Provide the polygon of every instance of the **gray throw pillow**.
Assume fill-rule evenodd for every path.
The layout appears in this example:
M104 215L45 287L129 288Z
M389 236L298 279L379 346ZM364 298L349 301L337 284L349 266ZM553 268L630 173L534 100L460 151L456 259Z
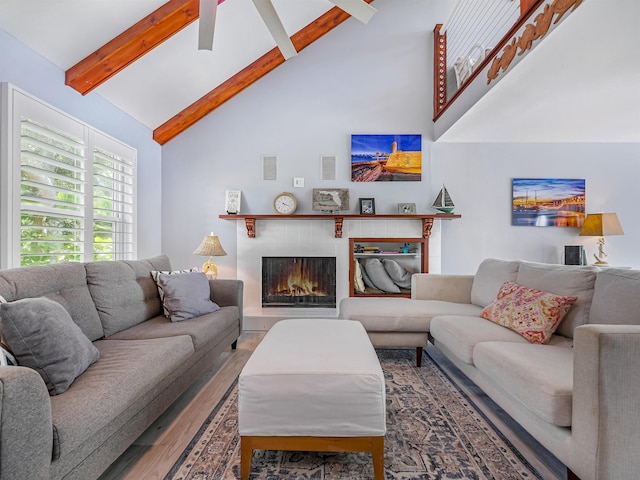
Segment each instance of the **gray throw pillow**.
M393 281L386 271L381 261L377 258L366 259L364 265L364 269L377 289L390 293L400 293L400 289Z
M16 358L19 365L34 369L41 375L51 395L61 394L68 389L75 379L99 358L99 351L75 323L62 305L47 298L27 298L3 304L0 306L2 336Z
M411 278L412 274L394 260L386 258L384 258L381 260L386 271L395 284L402 288L409 289L411 288Z
M163 306L163 313L165 317L169 318L170 314L169 313L164 305L164 294L163 287L159 283L159 276L162 274L166 274L170 275L187 273L194 272L199 272L198 268L194 268L181 270L167 271L151 271L150 273L152 278L156 284L161 302Z
M221 308L210 299L210 292L209 281L205 274L200 272L195 272L191 273L171 274L160 274L158 278L158 286L164 291L163 306L169 314L168 317L172 322L177 322L217 311Z
M362 278L365 286L371 288L376 288L376 287L369 277L364 267L364 263L360 263Z

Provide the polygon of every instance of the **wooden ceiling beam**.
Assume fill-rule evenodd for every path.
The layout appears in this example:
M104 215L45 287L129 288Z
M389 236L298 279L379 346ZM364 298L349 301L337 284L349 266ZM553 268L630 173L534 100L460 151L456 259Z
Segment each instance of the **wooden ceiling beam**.
M157 46L196 20L199 16L199 0L170 0L78 63L66 71L65 77L65 84L85 95L106 81L114 75Z
M237 94L285 62L284 58L277 46L258 59L164 123L155 129L153 135L154 140L162 145L181 133ZM298 52L306 47L348 19L351 16L336 6L299 31L291 37L293 44ZM371 4L374 0L363 0Z

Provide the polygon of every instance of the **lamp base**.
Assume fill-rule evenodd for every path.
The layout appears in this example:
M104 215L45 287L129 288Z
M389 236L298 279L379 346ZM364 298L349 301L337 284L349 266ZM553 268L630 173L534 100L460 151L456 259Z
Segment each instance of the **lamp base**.
M209 261L205 262L202 267L202 270L209 279L216 279L218 276L218 272L217 267L210 257Z

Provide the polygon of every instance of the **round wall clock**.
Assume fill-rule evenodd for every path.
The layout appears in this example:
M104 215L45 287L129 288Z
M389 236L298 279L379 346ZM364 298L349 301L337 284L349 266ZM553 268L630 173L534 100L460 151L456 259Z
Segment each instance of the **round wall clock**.
M293 214L297 207L297 200L293 194L288 192L282 192L276 196L273 202L273 206L276 212L280 214L287 215Z

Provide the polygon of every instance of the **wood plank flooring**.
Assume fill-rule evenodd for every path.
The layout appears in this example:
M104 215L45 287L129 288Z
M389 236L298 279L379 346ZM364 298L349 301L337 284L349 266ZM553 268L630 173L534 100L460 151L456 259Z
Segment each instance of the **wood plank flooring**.
M267 332L259 331L243 332L238 342L238 348L234 351L229 349L162 415L129 448L119 459L115 461L99 480L142 480L163 479L195 434L214 406L219 402L242 369L252 352ZM545 480L562 480L566 478L566 471L563 465L522 430L514 421L507 417L478 389L461 379L453 366L432 347L430 351L432 356L457 382L480 409L522 453L527 459L541 474Z

